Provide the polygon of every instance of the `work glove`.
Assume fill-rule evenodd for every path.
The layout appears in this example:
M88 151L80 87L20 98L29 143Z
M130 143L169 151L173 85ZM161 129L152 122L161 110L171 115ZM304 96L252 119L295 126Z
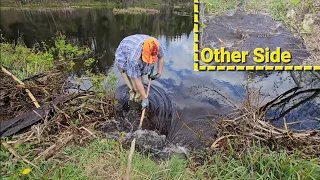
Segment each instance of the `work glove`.
M141 107L142 105L142 109L144 109L148 107L149 106L149 102L148 98L143 98L142 100Z
M160 75L162 74L158 73L152 76L149 75L149 79L153 80L158 79L162 76Z

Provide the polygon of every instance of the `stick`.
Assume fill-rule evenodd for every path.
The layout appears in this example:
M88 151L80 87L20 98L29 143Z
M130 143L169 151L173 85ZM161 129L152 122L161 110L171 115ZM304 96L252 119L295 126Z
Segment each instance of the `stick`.
M225 138L238 136L236 135L226 135L228 136L223 136L219 138L212 144L210 148L213 149L217 147L218 142Z
M127 174L127 178L125 179L129 180L131 178L129 178L131 173L132 165L132 161L133 155L135 148L135 142L136 140L135 137L131 143L130 151L128 159Z
M50 95L48 91L47 90L46 91L44 87L30 86L28 87L31 88L36 88L42 90L46 95ZM27 86L23 85L18 85L15 87L21 88L23 88L27 89Z
M132 159L135 148L135 143L136 139L135 137L131 143L131 146L129 155L128 160L127 171L127 175L126 179L129 180L130 178L131 171L132 167ZM144 118L146 108L144 109L143 109L141 117L139 127L138 125L138 129L141 129L143 120ZM150 89L151 83L151 79L149 79L149 81L147 91L147 97L148 97Z
M286 118L283 118L284 124L285 129L288 136L292 141L293 139L290 135L287 125Z
M2 66L2 71L8 75L10 76L21 85L25 86L25 84L11 73L8 71L3 67ZM33 95L30 91L29 89L25 89L28 95L29 96L36 107L39 108L40 106L37 101Z
M39 156L34 159L34 161L36 161L37 163L38 159L39 159L44 155L49 153L50 151L56 147L56 144L54 144L41 153L40 154Z
M2 145L11 153L18 158L22 160L28 164L29 164L34 167L38 169L40 168L38 167L31 162L26 159L18 154L12 147L5 142L2 142Z
M86 128L82 126L82 127L78 129L82 129L86 131L95 138L97 138L97 136Z
M140 122L138 129L141 129L143 120L144 119L145 111L147 109L143 109L141 117ZM148 85L147 94L147 98L148 96L151 84L151 80L150 78Z

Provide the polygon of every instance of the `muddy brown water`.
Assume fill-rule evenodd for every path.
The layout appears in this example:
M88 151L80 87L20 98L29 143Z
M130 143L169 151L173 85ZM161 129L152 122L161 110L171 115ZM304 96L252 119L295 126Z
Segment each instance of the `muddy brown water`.
M71 10L1 10L1 34L9 40L23 40L29 48L42 41L53 44L51 39L57 31L63 31L70 40L81 45L89 45L100 57L94 67L94 72L107 73L114 71L119 80L117 87L117 98L120 102L119 109L120 115L127 115L125 105L128 99L128 90L114 64L114 53L119 43L125 36L137 33L143 33L155 36L166 47L165 56L165 63L163 73L160 79L152 82L150 93L150 104L149 115L146 121L146 128L157 130L166 135L168 140L176 143L185 144L195 147L200 146L199 139L193 132L201 134L206 139L211 141L215 140L214 121L230 111L231 107L217 91L237 103L241 102L246 93L243 86L249 78L254 87L261 88L261 92L266 96L263 102L268 102L279 95L296 86L291 73L286 71L272 72L247 72L237 71L229 72L221 71L199 72L193 71L193 17L165 13L149 15L142 14L138 15L114 15L111 9L73 9ZM205 31L205 46L216 48L220 47L218 39L223 39L231 49L246 50L250 51L258 46L274 48L280 45L292 52L294 59L293 64L301 64L304 58L309 56L301 40L291 35L286 29L277 22L272 21L270 17L263 15L236 15L214 18L210 18L205 22L208 26ZM304 103L286 114L287 122L301 122L290 126L291 128L302 129L319 129L320 125L315 119L320 117L320 98L318 96ZM320 88L319 80L309 72L295 72L296 76L302 80L305 89L315 89ZM277 108L273 109L267 114L269 118L277 117L292 106L298 101L311 94L307 93L299 96L285 104L281 109ZM241 32L279 33L272 37L250 37L243 42L235 31L238 27ZM85 68L78 64L76 69L70 76L70 80L82 76ZM138 112L130 115L131 119L140 120L140 114ZM90 87L90 82L86 82L81 86L85 89ZM277 126L282 126L282 119L274 122ZM182 125L187 124L189 128ZM131 128L124 128L125 131Z

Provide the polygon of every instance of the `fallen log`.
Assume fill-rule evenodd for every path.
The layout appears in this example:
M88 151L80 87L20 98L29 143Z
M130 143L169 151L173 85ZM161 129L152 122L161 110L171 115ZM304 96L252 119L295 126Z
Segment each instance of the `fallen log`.
M13 135L39 122L45 118L45 117L50 115L50 112L53 112L54 108L54 106L65 103L79 96L84 93L78 93L76 94L69 94L64 96L60 96L55 99L51 102L49 102L44 105L40 108L35 108L25 113L13 118L9 119L10 120L0 122L0 133L1 137L8 137Z
M12 135L27 127L28 127L40 121L47 115L48 115L44 109L36 108L38 109L33 109L30 111L14 118L10 119L6 121L0 122L0 131L1 137L7 137Z

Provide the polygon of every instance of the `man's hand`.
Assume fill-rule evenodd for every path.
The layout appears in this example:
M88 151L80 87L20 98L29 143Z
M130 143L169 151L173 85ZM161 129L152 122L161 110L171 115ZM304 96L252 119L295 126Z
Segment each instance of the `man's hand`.
M148 98L143 98L142 100L141 107L142 105L142 109L144 109L148 107L149 106L149 102Z
M149 79L153 80L158 79L162 76L160 75L162 74L158 73L152 76L149 75L149 77L148 75Z

